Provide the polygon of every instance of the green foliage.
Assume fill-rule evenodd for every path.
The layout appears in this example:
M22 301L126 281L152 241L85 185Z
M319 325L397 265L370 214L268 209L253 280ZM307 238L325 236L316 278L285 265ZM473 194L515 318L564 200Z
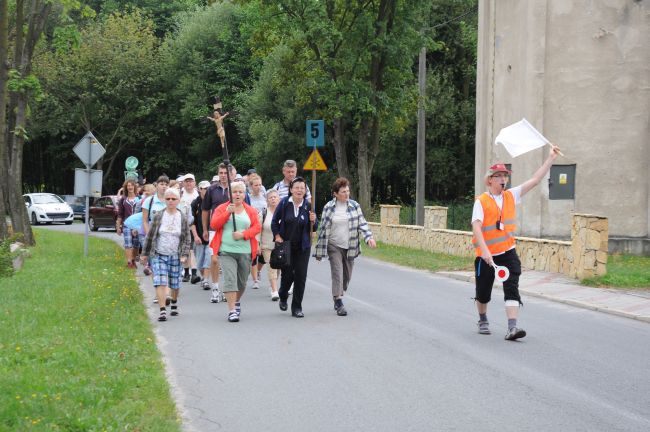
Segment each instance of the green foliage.
M137 11L129 13L118 13L97 20L86 27L76 36L73 27L68 28L66 36L49 51L42 52L35 62L35 69L42 79L47 97L36 108L40 114L36 131L41 136L54 137L57 144L49 145L45 157L61 163L71 170L76 161L70 158L72 148L87 130L91 130L107 150L104 162L126 157L126 150L139 147L156 136L151 133L150 120L155 114L160 98L157 85L158 67L158 42L152 31L153 22ZM112 177L115 183L107 185L112 189L119 183L121 166L116 166ZM36 183L38 179L33 179L27 183Z
M39 80L33 73L23 77L21 73L14 69L10 69L8 73L7 87L10 92L23 93L27 93L36 100L42 99L43 95L41 85Z
M473 268L473 259L471 258L435 253L422 250L409 248L378 242L378 246L375 250L363 245L362 251L363 255L376 259L418 269L427 270L435 272L440 271L448 271L469 270Z
M608 258L607 267L607 275L585 279L580 282L585 285L598 287L650 289L650 257L644 256L637 256L621 254L610 254Z
M13 265L13 260L16 256L16 253L11 253L11 244L15 243L22 236L18 234L0 240L0 279L12 276L14 272Z
M3 307L0 316L0 373L5 391L0 393L0 431L101 431L105 430L154 431L179 431L180 427L150 323L144 310L142 295L133 273L122 265L123 250L112 241L90 238L88 258L83 257L83 236L60 232L36 229L37 245L21 270L12 279L0 279Z

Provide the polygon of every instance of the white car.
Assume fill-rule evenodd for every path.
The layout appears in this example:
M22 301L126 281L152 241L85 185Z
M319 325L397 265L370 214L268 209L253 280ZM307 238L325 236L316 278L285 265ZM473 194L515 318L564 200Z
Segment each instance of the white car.
M74 213L71 207L65 201L55 194L47 193L31 193L23 195L29 218L32 225L37 225L42 223L63 222L66 224L73 224Z

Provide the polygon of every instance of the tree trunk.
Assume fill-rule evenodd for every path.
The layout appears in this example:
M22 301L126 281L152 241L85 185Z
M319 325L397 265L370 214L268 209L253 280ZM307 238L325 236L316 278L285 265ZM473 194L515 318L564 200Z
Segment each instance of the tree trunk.
M362 208L363 214L369 214L371 207L371 165L369 162L370 153L369 152L369 142L370 120L368 117L361 120L359 127L357 165L357 170L359 187L358 196L358 201Z
M11 129L7 135L4 149L7 153L6 160L8 164L5 188L7 193L9 213L15 233L22 233L24 242L29 245L34 245L34 238L28 218L22 195L22 175L23 153L25 139L27 106L29 95L25 90L20 92L12 92L10 99L10 123ZM16 34L13 66L20 74L20 78L25 79L31 72L31 65L34 48L43 31L44 25L52 7L52 3L41 0L32 0L27 22L25 22L24 5L24 0L16 0ZM22 34L25 27L27 31L26 36Z
M22 233L23 237L22 241L28 245L33 245L34 241L33 234L22 195L22 171L24 140L24 133L13 133L11 136L12 148L10 166L8 173L8 178L11 179L8 187L9 209L10 215L15 233ZM24 128L26 121L27 95L22 92L18 98L18 102L15 112L15 119L16 129Z
M345 141L345 129L343 117L340 117L333 120L334 137L333 141L336 159L338 175L350 179L350 173L347 155L347 147Z
M4 173L8 172L8 160L6 135L7 131L6 114L7 100L8 60L8 0L0 0L0 168ZM6 189L7 184L4 181L0 183L0 238L3 239L8 236L8 232L6 220L6 206L7 198Z

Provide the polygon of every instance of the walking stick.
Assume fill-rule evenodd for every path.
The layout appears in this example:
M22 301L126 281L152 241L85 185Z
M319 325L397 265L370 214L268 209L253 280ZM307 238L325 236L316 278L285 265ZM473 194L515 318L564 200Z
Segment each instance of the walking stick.
M219 96L215 96L215 99L213 117L207 117L214 122L217 130L217 136L219 137L221 144L223 156L223 162L226 166L228 186L229 200L231 204L233 203L232 196L232 192L230 186L230 169L231 165L230 163L225 132L225 129L223 123L224 119L229 115L229 111L224 114L221 113L222 105ZM235 213L232 214L233 224L233 231L236 231Z

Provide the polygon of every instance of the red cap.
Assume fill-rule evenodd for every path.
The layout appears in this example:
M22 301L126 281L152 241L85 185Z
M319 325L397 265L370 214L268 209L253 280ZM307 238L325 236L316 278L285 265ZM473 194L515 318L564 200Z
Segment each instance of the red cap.
M487 176L489 176L493 175L498 172L505 172L511 175L512 171L507 168L505 164L501 163L497 163L489 167Z

